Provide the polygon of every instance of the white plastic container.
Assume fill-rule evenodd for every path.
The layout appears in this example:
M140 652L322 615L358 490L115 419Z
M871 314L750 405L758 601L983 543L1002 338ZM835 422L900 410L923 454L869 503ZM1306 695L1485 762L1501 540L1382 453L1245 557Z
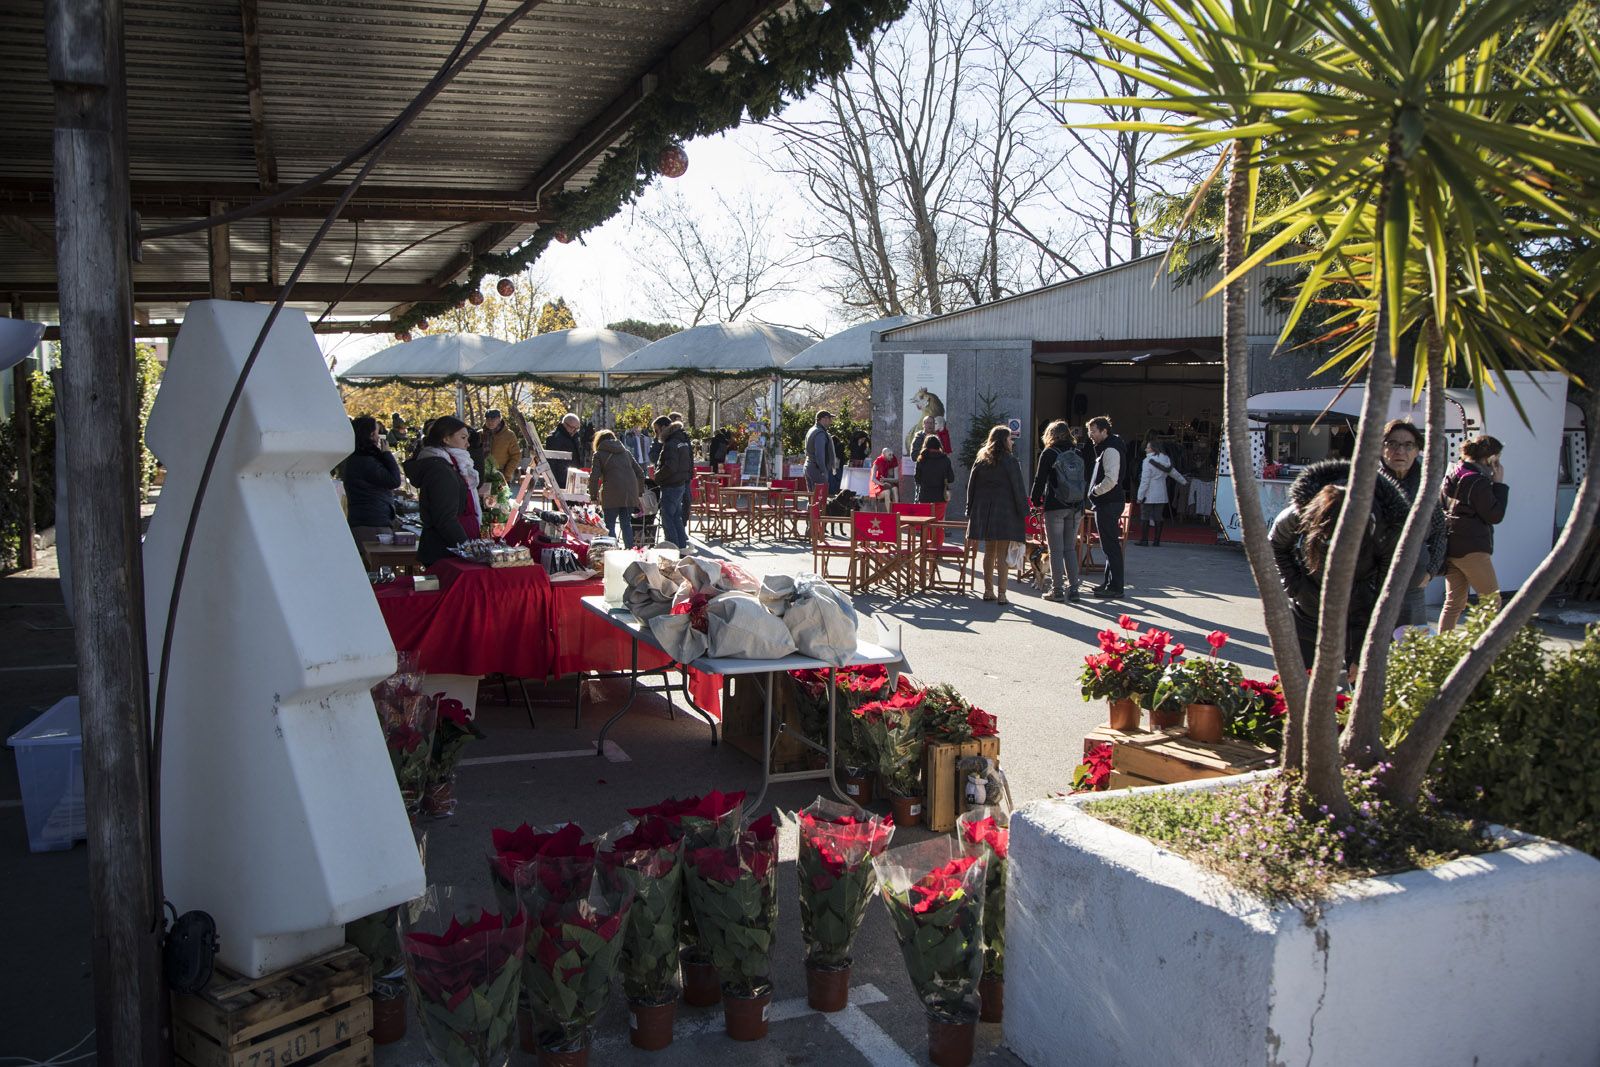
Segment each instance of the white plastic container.
M603 594L606 604L611 607L620 607L623 603L626 588L624 574L629 565L645 558L639 551L625 549L612 549L603 556Z
M82 759L82 744L78 696L66 697L8 739L8 744L14 749L30 851L39 852L70 849L75 841L87 838Z

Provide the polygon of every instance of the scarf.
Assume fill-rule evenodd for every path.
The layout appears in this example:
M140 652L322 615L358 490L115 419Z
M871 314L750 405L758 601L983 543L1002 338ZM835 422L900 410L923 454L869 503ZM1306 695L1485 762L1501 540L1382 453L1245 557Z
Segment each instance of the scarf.
M452 465L466 484L474 513L480 524L482 523L482 509L478 491L480 482L480 477L466 449L448 447L424 446L418 453L418 457L434 457L444 459Z

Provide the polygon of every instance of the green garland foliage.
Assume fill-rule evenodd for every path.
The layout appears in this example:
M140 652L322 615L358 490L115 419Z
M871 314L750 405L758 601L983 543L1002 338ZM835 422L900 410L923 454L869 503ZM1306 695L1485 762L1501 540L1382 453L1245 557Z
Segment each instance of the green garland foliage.
M485 253L472 260L465 282L446 287L441 300L416 304L395 320L395 331L407 330L421 320L448 312L477 290L484 275L513 276L538 259L558 231L574 238L605 222L642 193L656 175L661 150L677 142L734 128L747 116L754 122L764 121L822 81L845 73L854 58L854 50L904 14L909 0L839 0L816 10L800 5L790 14L777 14L765 20L758 47L742 46L729 53L722 70L700 69L681 74L639 104L629 133L603 160L594 179L582 189L561 192L549 201L557 221L541 225L523 245L506 253Z
M395 384L421 389L458 384L477 386L514 382L525 382L547 387L562 394L618 397L693 378L715 378L725 380L765 379L772 377L772 371L766 369L743 371L707 371L696 368L686 368L645 382L603 387L584 384L572 378L556 378L528 373L495 377L493 381L465 375L419 378L400 376L342 382L352 388L367 388ZM870 376L870 370L860 369L837 372L806 371L782 375L786 381L800 381L818 384L842 384Z

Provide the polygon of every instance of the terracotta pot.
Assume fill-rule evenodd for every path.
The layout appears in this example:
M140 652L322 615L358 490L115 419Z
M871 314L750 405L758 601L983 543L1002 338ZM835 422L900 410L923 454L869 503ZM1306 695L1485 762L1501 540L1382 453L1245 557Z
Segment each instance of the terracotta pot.
M928 1022L928 1053L930 1061L937 1067L968 1067L974 1058L976 1021L950 1023L930 1018Z
M714 967L708 962L683 960L681 965L683 978L683 999L686 1004L696 1007L708 1007L717 1004L721 998L720 980Z
M754 1041L766 1038L768 1031L768 1015L772 998L770 992L758 997L743 997L724 991L722 998L725 1016L725 1030L729 1037L737 1041Z
M538 1053L538 1062L541 1067L587 1067L589 1056L588 1044L585 1044L575 1049L562 1051L540 1049Z
M676 1005L675 1000L663 1004L655 1005L629 1002L630 1041L635 1047L649 1051L658 1051L667 1047L673 1042Z
M1115 730L1129 732L1138 730L1141 722L1141 712L1137 701L1131 697L1118 700L1109 701L1109 727Z
M896 826L902 828L914 827L921 824L924 798L920 796L910 797L904 797L891 793L889 798Z
M846 795L857 804L864 806L873 802L874 796L872 775L869 771L846 768L841 783Z
M533 1017L530 1008L526 1006L519 1006L517 1016L519 1046L522 1051L532 1053L537 1052L537 1043L535 1038Z
M403 987L396 995L381 996L375 991L372 997L372 1022L370 1037L375 1045L386 1045L401 1041L406 1035L409 1010L409 998Z
M851 974L851 967L847 964L841 967L821 967L806 963L808 1005L819 1012L832 1013L844 1010L847 1005Z
M1151 708L1150 715L1152 730L1161 730L1181 727L1184 722L1184 713L1182 709L1172 710L1166 710L1158 708Z
M980 980L979 990L981 1001L980 1020L984 1022L998 1023L1003 1021L1004 1001L1004 978L985 977Z
M1188 736L1197 741L1212 743L1221 741L1223 734L1223 717L1221 708L1213 704L1189 704L1185 708L1188 722Z

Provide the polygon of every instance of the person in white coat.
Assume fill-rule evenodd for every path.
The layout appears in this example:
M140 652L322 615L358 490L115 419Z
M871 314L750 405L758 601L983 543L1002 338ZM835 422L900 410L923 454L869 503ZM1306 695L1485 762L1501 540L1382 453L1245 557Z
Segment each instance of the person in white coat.
M1182 479L1160 442L1151 441L1146 443L1146 452L1136 499L1140 505L1141 531L1139 546L1160 546L1166 508L1169 502L1168 483L1169 478Z

